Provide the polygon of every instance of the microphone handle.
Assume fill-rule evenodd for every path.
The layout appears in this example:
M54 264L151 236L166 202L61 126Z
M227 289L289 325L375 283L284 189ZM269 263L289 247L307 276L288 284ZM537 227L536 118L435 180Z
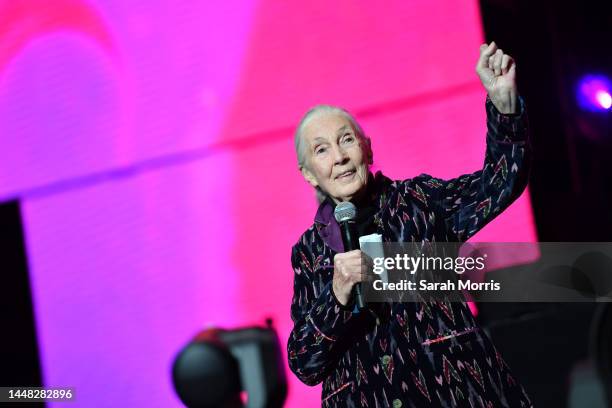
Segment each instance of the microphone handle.
M354 222L347 221L340 223L342 239L344 247L345 252L346 252L360 248L357 236L355 229ZM366 308L362 293L362 289L360 281L354 285L353 292L358 309L362 310Z

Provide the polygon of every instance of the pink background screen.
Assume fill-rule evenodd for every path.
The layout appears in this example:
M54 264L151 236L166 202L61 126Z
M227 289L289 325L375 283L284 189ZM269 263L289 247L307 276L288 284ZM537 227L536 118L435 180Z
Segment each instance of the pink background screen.
M477 1L396 1L378 7L368 1L312 2L241 1L195 2L116 0L0 0L0 200L21 199L44 381L48 386L74 386L78 394L77 406L116 407L181 406L172 388L170 369L175 354L200 329L211 326L232 327L263 323L264 318L272 316L284 347L292 325L289 312L292 291L291 246L312 222L316 208L314 193L297 171L292 132L302 114L315 103L339 104L353 112L373 141L375 168L394 178L408 178L424 172L446 179L481 168L485 145L485 95L473 70L483 38ZM480 241L533 241L535 236L527 193L513 206L476 236ZM318 406L321 389L304 386L290 374L289 408Z

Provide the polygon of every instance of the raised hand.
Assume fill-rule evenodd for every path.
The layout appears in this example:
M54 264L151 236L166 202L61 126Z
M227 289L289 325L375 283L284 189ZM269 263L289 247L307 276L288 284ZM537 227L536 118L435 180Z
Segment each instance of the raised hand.
M499 112L503 114L511 114L518 113L518 92L516 82L516 65L512 57L511 57L498 48L494 41L490 45L482 44L480 47L480 55L476 67L476 71L491 100Z

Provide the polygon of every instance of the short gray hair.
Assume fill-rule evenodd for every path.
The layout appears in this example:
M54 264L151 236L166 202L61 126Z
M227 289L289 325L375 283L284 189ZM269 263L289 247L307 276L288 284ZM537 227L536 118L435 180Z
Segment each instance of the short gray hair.
M306 159L305 148L303 140L303 132L305 127L312 117L325 113L334 113L342 115L348 119L361 143L366 143L369 150L369 154L371 155L370 139L365 134L362 128L352 115L345 109L337 106L324 104L319 104L308 110L303 116L298 125L294 135L294 143L298 161L298 167L300 170L306 166ZM320 204L326 199L327 195L320 187L316 187L316 194L317 200Z
M361 141L369 142L369 138L365 134L359 124L351 114L345 109L337 106L322 104L320 104L313 107L306 112L300 121L294 135L294 141L298 162L299 168L305 167L306 161L305 148L303 140L303 132L305 127L312 117L316 116L323 113L336 113L345 116L350 122Z

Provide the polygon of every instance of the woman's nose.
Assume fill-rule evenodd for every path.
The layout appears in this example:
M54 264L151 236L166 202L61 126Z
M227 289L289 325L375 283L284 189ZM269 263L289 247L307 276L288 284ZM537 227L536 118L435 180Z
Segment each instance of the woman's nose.
M337 145L334 149L334 162L340 164L344 162L348 159L348 155L346 151L341 147Z

